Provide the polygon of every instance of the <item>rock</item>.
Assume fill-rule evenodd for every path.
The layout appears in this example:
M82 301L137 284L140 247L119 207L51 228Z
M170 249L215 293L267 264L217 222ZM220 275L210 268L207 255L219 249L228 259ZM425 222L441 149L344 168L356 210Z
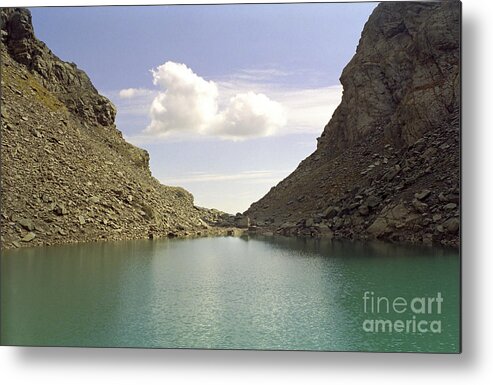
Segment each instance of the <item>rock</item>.
M240 217L235 219L235 223L237 227L242 228L248 228L250 225L250 218L247 216L243 216L243 215Z
M407 207L402 203L395 205L390 205L384 208L381 213L369 227L367 230L369 234L375 237L380 237L391 232L393 227L404 228L409 224L411 224L418 220L420 216L416 214L411 213Z
M351 203L348 207L349 211L351 211L359 207L360 205L360 203L358 202L355 202Z
M319 224L314 226L314 229L318 231L319 235L325 238L332 238L333 236L333 232L327 225L321 224Z
M378 237L384 234L389 232L390 230L388 221L384 218L379 217L369 226L367 230L369 234L374 235L372 236Z
M431 148L428 148L423 152L422 157L429 161L430 159L436 155L438 150L434 147L429 147Z
M20 243L16 241L12 241L12 245L17 248L20 248L21 246L21 244Z
M384 176L384 180L388 182L393 180L399 173L400 172L400 168L398 169L392 169L385 174Z
M26 234L21 240L23 242L31 242L36 236L36 234L32 232L30 232Z
M439 198L440 202L449 202L457 204L461 203L460 202L460 198L459 194L453 193L445 195L446 194L440 193Z
M85 218L81 215L78 216L78 221L80 225L84 225L86 222Z
M305 225L307 227L312 227L316 224L315 223L313 218L310 218L306 220Z
M379 205L381 201L378 197L374 196L369 196L366 201L366 205L370 208L374 208Z
M458 232L460 226L460 222L458 218L454 217L452 218L450 218L447 220L442 224L443 228L447 230L450 233L454 234Z
M67 215L69 213L63 204L58 204L54 209L55 214L59 216Z
M446 150L450 148L450 145L446 144L442 144L439 148L441 149L439 150Z
M99 196L92 196L89 198L89 202L93 203L95 204L100 203L101 199L101 197Z
M323 217L327 219L330 219L336 216L340 210L338 207L333 206L329 206L323 213Z
M453 203L449 203L444 206L445 211L446 210L453 210L457 208L457 204Z
M432 234L427 233L423 235L422 240L424 244L429 246L433 245L434 237L433 239L433 234Z
M18 222L21 226L27 230L31 231L34 230L35 227L32 221L28 219L24 218L23 218L18 221Z
M284 229L291 228L296 226L296 224L291 222L286 222L280 225L279 229Z
M460 196L459 194L451 193L453 194L448 194L446 198L447 198L448 202L456 203L458 205L460 202Z
M416 210L417 211L421 213L424 213L428 211L428 205L424 203L417 199L413 199L412 204L413 206Z
M440 214L434 214L432 217L433 221L436 222L440 221L442 219L442 215Z
M426 189L414 194L415 198L420 201L424 200L431 195L431 191Z
M358 213L359 211L360 215L365 216L369 215L369 209L367 205L361 205L358 209Z

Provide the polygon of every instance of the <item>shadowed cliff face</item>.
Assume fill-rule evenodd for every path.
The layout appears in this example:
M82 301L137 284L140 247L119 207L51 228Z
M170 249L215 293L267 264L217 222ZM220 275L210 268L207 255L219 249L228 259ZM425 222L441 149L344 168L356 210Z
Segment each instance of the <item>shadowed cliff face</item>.
M2 8L1 13L2 28L1 33L1 114L2 118L1 137L2 184L1 219L2 248L112 239L141 238L150 236L187 235L211 230L204 221L212 222L222 213L198 208L193 205L193 196L182 188L165 186L150 175L148 153L126 142L114 124L116 110L112 103L97 92L86 74L70 63L63 62L35 37L29 10L16 8Z
M439 3L382 3L375 9L365 26L355 55L345 68L340 79L344 89L342 100L318 141L317 150L300 164L294 172L270 191L265 197L251 206L247 213L257 224L275 229L282 233L312 235L325 234L353 238L375 237L400 241L451 244L458 245L459 185L460 150L459 139L460 72L460 2L451 1ZM397 219L390 213L397 205L401 208Z

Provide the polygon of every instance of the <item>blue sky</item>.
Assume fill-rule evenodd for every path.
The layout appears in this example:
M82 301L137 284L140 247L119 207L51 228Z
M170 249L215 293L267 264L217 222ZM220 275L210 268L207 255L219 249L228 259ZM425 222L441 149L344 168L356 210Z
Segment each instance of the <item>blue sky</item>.
M127 139L150 152L152 174L166 184L183 186L193 193L197 205L216 208L232 213L245 210L288 174L316 148L316 140L340 100L341 90L338 79L342 70L354 53L364 24L377 3L329 3L311 4L114 7L31 8L36 33L61 59L74 62L89 75L97 89L117 105L117 125Z

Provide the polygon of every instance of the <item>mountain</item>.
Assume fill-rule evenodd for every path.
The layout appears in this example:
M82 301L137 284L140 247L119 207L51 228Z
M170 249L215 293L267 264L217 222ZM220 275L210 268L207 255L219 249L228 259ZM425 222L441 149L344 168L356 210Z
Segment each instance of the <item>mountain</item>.
M1 129L2 193L1 198L2 244L4 248L111 239L141 238L159 236L197 234L212 231L209 225L222 215L217 211L194 207L193 196L182 188L165 186L152 177L149 167L149 156L147 152L126 142L115 126L116 107L95 89L87 75L73 63L64 62L54 55L46 45L35 37L30 12L19 8L1 8Z
M399 242L452 245L459 246L460 176L460 28L461 4L457 1L441 2L386 2L378 5L365 25L355 55L343 71L340 80L344 90L341 102L318 140L317 150L300 163L297 169L245 212L260 229L288 235L327 236L354 239L381 239Z

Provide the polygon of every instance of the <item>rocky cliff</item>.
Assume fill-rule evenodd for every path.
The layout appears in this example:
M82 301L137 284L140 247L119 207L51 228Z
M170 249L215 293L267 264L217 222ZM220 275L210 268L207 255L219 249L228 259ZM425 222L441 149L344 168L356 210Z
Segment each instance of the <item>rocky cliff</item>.
M388 2L378 5L365 25L356 53L339 78L344 90L341 102L318 140L317 150L300 164L296 170L260 200L252 205L246 213L258 226L284 234L314 236L323 235L350 238L379 238L398 242L435 243L457 246L459 242L460 125L460 3L455 1L442 2Z
M35 37L29 10L16 8L3 8L1 12L1 154L2 168L1 223L2 247L17 247L29 245L42 245L103 239L115 239L194 234L208 231L209 227L206 221L214 222L222 214L194 207L193 196L182 188L164 186L150 175L148 153L126 142L115 126L116 109L108 99L98 93L86 74L73 64L62 61L51 52L47 46Z

